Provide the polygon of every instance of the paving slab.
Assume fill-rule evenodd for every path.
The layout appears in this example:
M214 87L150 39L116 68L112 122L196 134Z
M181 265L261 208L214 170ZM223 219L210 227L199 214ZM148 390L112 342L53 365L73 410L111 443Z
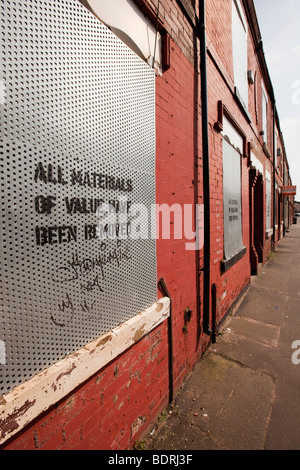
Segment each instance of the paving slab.
M168 432L158 435L153 442L153 449L167 449L172 446L176 429L182 429L180 425L184 419L186 433L188 431L193 435L185 434L184 449L194 449L196 444L197 448L246 450L263 449L271 410L271 405L274 395L274 382L270 376L252 369L234 361L223 357L210 351L197 366L189 378L184 389L176 401L176 406L168 420Z
M271 347L277 347L279 341L280 331L280 327L273 325L264 323L260 321L249 318L244 318L237 317L232 320L230 327L230 331L233 331L236 335L241 336L248 339L265 345Z
M265 323L277 326L283 326L284 321L290 298L288 294L282 292L279 296L277 290L274 296L274 289L264 287L255 285L252 282L251 292L251 296L247 296L244 300L235 316L238 317L245 317Z

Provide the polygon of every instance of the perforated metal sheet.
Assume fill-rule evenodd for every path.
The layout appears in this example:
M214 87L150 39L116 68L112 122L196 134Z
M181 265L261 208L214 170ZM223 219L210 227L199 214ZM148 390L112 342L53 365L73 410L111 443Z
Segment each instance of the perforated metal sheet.
M225 259L229 260L243 248L242 225L241 189L241 159L240 155L232 145L224 138L223 141L223 188L224 210L224 253Z
M156 240L99 240L94 229L100 221L95 212L102 202L117 201L121 198L132 204L143 203L149 208L155 201L155 77L153 71L76 0L30 0L24 1L0 0L0 82L6 93L0 104L1 206L1 287L0 338L5 365L0 363L0 394L4 393L156 302Z

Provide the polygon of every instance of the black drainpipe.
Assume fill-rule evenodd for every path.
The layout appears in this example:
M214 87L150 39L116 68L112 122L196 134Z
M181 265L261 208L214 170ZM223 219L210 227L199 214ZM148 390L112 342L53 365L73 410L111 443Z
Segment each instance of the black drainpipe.
M210 182L209 159L209 140L208 117L208 100L207 77L207 62L206 39L205 3L205 0L200 0L199 5L199 18L200 22L199 27L200 53L201 93L202 115L202 138L203 160L203 176L204 198L204 282L203 316L203 329L204 333L210 336L212 332L209 325L210 309Z
M217 309L217 286L218 285L214 284L212 286L212 333L211 337L212 339L212 343L215 344L216 343L217 329L217 319L216 315Z
M168 320L168 337L169 355L168 353L169 359L169 404L173 403L174 397L174 384L173 351L173 339L172 316L172 300L164 278L159 279L159 285L162 291L164 296L170 298L170 314Z
M276 159L276 155L277 149L275 149L275 136L276 116L275 118L276 110L276 103L274 100L273 105L273 238L273 250L275 250L276 236L275 229L276 231L276 217L277 213L276 206L276 182L275 173L276 169L275 165Z

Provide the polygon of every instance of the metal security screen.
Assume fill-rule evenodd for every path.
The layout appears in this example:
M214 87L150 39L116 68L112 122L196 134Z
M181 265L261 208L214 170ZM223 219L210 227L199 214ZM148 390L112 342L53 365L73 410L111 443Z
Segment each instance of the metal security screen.
M100 224L103 237L99 240L99 210L108 202L114 207L119 221L135 203L142 203L149 209L155 202L155 75L151 69L76 0L0 0L0 84L2 91L0 103L1 207L1 267L0 394L4 393L153 304L157 299L156 270L156 241L151 239L127 240L125 234L130 233L130 222L113 224L117 237L108 239L109 225Z
M224 251L225 259L229 260L243 248L242 227L241 189L241 167L240 154L223 138L223 189L224 211Z
M266 230L270 230L272 227L272 190L271 175L270 173L266 171Z

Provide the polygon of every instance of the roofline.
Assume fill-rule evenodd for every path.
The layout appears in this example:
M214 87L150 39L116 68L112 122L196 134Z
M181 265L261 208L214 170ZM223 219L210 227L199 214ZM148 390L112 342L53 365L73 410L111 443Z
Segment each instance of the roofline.
M254 42L256 52L258 57L266 87L272 101L274 108L275 116L275 120L278 128L278 132L281 139L282 143L284 158L289 170L289 166L287 157L285 144L282 131L281 130L280 121L278 113L276 106L276 100L271 78L268 67L263 47L263 40L260 29L255 7L254 0L242 0L243 5L247 16L248 23L250 27L251 34Z
M246 13L248 22L250 29L254 42L255 47L255 51L258 57L266 87L271 99L272 103L274 104L276 100L272 83L265 56L263 46L263 41L256 12L255 6L253 0L242 0L243 5Z

